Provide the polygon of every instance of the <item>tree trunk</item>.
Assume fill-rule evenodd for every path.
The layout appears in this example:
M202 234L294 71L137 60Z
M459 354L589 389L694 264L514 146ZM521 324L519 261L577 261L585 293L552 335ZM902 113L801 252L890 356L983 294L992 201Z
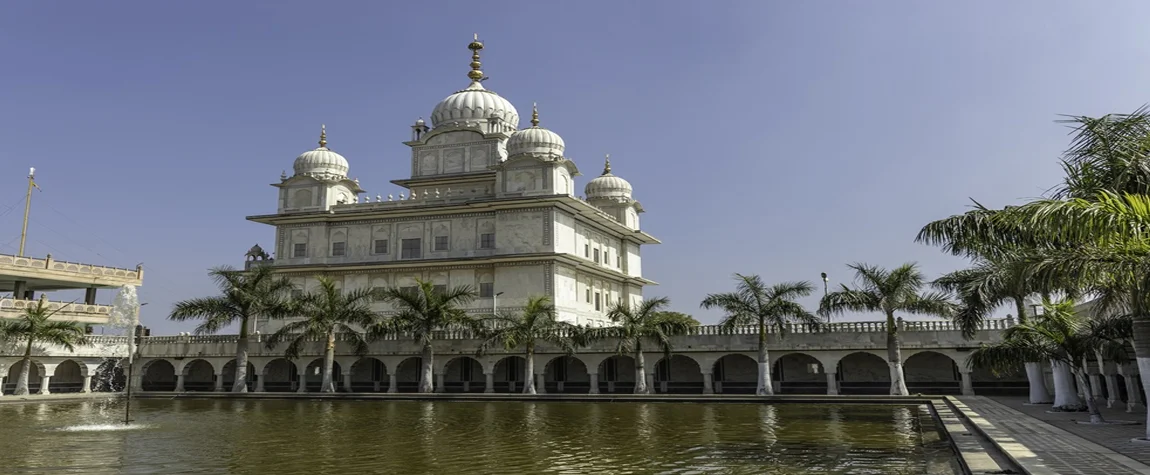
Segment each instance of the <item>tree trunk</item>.
M320 391L322 393L334 393L335 389L333 379L334 360L335 338L335 332L333 330L328 332L324 358L324 365L323 374Z
M1054 401L1054 409L1062 411L1076 411L1081 410L1083 404L1073 383L1073 376L1069 367L1064 363L1052 360L1051 363L1055 388Z
M761 315L759 318L758 359L758 370L756 395L765 396L773 395L773 390L771 376L771 369L767 345L767 330L764 319Z
M1104 422L1103 417L1097 405L1093 392L1093 388L1090 382L1090 378L1085 369L1074 371L1074 373L1079 385L1083 388L1086 398L1086 404L1090 419L1091 424L1100 424Z
M645 371L645 361L641 346L641 342L637 341L635 347L635 364L636 378L633 394L648 394L649 392L646 382Z
M901 351L900 336L898 330L897 323L892 312L887 312L887 330L888 362L890 369L890 379L891 381L890 394L904 396L909 394L905 381L901 355Z
M22 366L18 376L14 395L20 396L29 394L28 382L31 364L31 358L33 343L33 339L29 337L24 357L22 361ZM42 374L40 378L44 378Z
M237 350L235 362L235 377L232 392L239 393L248 393L247 382L248 351L249 343L249 335L247 329L246 318L241 324L240 334L237 343Z
M1140 377L1150 376L1150 313L1142 312L1137 312L1133 319L1133 345L1135 352L1138 369ZM1147 410L1146 439L1150 441L1150 411ZM1144 391L1142 401L1150 401L1144 397L1146 396ZM1127 389L1130 391L1137 391L1137 387ZM1137 295L1137 297L1146 297L1143 295Z
M528 394L533 395L537 394L534 381L534 366L533 355L534 353L532 345L528 345L526 351L524 385L522 392L524 394Z
M1049 404L1051 400L1045 381L1044 373L1040 362L1024 362L1028 381L1029 393L1029 404ZM1029 320L1025 303L1023 296L1015 295L1013 299L1015 303L1018 316L1018 321L1021 325Z
M418 392L423 393L432 393L434 389L433 358L433 350L430 343L426 343L423 347L421 361L421 372Z

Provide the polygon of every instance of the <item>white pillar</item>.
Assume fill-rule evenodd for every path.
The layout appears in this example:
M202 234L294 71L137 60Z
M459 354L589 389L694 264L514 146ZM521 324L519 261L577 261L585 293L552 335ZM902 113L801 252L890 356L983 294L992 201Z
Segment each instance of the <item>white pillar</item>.
M598 372L592 372L588 373L589 377L590 386L589 390L589 394L600 394L599 390L598 377Z
M836 374L837 373L829 372L825 373L827 384L827 395L837 395L839 394L837 385Z
M975 394L973 389L971 373L969 372L960 372L961 382L961 394L965 396L972 396Z
M345 392L352 392L352 381L350 373L343 373L343 384Z
M387 393L398 393L397 383L397 379L396 374L392 373L388 375L389 379L389 385Z
M185 375L181 373L182 374L177 374L176 386L174 390L176 392L184 392L185 390L184 386L185 380Z
M486 373L484 373L485 377L485 386L484 393L494 393L494 375L491 371Z
M38 394L45 395L51 394L49 387L51 378L53 376L45 375L41 377L41 385Z
M1127 412L1129 413L1141 411L1144 408L1142 403L1141 390L1139 387L1139 375L1133 374L1125 374L1124 376L1126 385L1127 399Z
M712 372L702 372L703 378L703 394L714 394L713 385L713 376Z
M445 376L443 373L435 374L436 384L433 391L436 393L445 393Z
M536 394L546 394L545 381L545 373L536 373L534 379L536 387Z
M306 365L303 369L299 370L298 377L298 384L297 393L307 393L307 378Z
M655 394L654 384L655 382L654 373L648 373L645 375L647 390L647 394Z
M1103 396L1102 391L1102 376L1098 372L1094 372L1089 374L1092 395L1096 400L1100 400Z
M266 392L265 386L266 374L261 373L257 373L254 375L256 379L256 384L254 392Z
M224 379L222 374L215 374L215 383L214 392L224 392Z
M81 389L81 393L91 393L91 375L83 375L83 384Z
M374 381L373 382L373 391L376 392L380 392L381 382L377 380L376 380Z
M1118 375L1114 373L1110 373L1105 375L1108 396L1107 401L1107 408L1112 408L1118 401Z
M7 371L7 367L0 365L0 397L3 397L3 390L5 385L6 379L4 375Z

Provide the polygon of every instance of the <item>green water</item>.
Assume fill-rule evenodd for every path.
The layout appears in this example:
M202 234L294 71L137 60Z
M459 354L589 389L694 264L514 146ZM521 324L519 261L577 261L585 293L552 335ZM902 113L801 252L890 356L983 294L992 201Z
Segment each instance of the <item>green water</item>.
M113 424L123 411L122 401L0 405L0 473L269 474L633 474L955 474L954 455L924 406L798 404L502 402L190 400L140 400L133 404L137 427L125 430Z

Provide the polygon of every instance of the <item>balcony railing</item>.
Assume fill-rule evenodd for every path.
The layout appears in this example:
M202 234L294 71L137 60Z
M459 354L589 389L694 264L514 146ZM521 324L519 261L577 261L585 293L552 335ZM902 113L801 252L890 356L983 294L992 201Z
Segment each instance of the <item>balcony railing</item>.
M50 311L54 312L58 311L58 315L62 317L79 315L90 316L109 316L112 310L112 306L52 301L48 301L47 307ZM9 298L0 298L0 313L8 311L13 311L22 312L28 308L34 308L39 304L39 300L25 300Z
M49 254L46 258L40 259L31 257L0 254L0 268L7 267L39 269L76 274L82 276L111 277L125 279L142 280L143 276L142 265L133 269L104 266L56 260Z

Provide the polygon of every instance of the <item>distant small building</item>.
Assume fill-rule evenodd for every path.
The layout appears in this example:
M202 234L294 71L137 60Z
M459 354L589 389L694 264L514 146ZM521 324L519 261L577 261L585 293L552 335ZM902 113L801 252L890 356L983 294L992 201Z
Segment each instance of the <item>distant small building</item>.
M548 295L554 300L560 320L595 325L607 323L607 307L619 301L639 302L644 286L656 284L642 277L640 246L660 242L640 229L639 213L644 211L626 180L613 174L608 156L602 174L586 183L583 197L576 197L574 177L581 175L573 160L565 155L565 143L558 134L540 126L539 110L533 106L530 128L519 129L519 113L510 102L485 87L478 54L484 45L477 40L467 46L473 52L468 86L442 100L432 111L429 124L420 118L411 127L410 177L391 181L405 190L396 194L370 196L350 174L348 160L328 147L326 130L322 129L318 148L302 153L293 163L293 174L281 174L276 214L249 216L248 220L271 225L277 230L272 266L292 277L299 291L314 289L316 274L328 275L345 288L410 287L420 278L446 288L466 285L476 290L479 297L471 311L484 312L521 308L530 295ZM249 263L271 259L257 247L247 254Z

